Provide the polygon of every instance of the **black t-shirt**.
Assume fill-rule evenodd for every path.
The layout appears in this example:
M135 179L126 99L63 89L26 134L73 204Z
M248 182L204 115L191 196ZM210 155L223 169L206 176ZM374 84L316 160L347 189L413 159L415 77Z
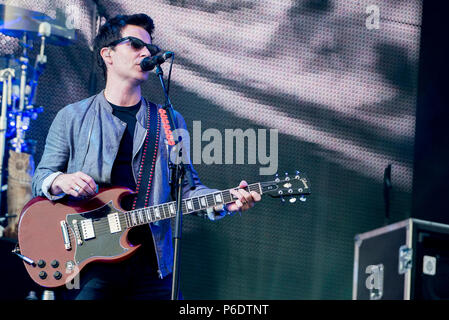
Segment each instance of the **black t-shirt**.
M141 106L141 100L139 103L133 106L118 106L109 102L113 109L113 115L117 117L122 121L126 123L126 129L121 140L119 148L111 173L111 182L112 186L123 186L129 188L134 191L136 190L136 183L134 179L132 166L133 148L133 141L136 122L136 116ZM136 244L138 243L142 244L145 252L153 252L153 254L149 257L154 257L154 245L152 242L152 238L148 225L143 225L141 226L135 227L128 233L128 240L132 243ZM122 207L126 210L131 210L131 197L122 202ZM151 259L153 267L156 267L155 260Z
M122 186L130 188L132 190L136 190L136 185L132 169L133 143L134 133L136 122L136 115L139 110L141 105L141 101L136 105L127 107L119 106L110 103L113 109L113 115L114 115L127 124L126 129L122 138L116 158L114 162L111 174L111 184L114 186Z

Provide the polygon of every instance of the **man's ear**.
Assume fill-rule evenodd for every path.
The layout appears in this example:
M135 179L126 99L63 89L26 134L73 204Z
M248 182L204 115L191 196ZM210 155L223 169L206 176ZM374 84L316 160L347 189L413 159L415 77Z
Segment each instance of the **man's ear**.
M112 62L111 59L111 51L113 51L109 48L105 47L100 50L100 54L103 59L105 63L106 64L110 64Z

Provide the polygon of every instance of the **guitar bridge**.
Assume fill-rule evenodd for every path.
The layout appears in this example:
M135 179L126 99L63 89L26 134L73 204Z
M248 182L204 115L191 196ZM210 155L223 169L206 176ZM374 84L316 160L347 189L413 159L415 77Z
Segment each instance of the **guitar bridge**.
M71 249L71 245L69 236L67 223L64 220L60 221L60 223L63 237L64 245L66 250L70 250Z
M78 229L78 224L76 219L75 218L72 222L72 224L76 239L78 245L82 245L83 243L82 239L81 238L79 228Z

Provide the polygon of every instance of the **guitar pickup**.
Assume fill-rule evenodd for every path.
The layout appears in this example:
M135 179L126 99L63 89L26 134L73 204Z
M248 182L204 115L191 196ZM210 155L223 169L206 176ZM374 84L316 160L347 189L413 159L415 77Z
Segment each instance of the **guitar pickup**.
M107 215L109 227L110 229L110 233L114 233L122 231L121 230L120 222L118 213L112 213Z
M80 222L84 240L88 240L94 238L95 238L95 234L94 230L93 223L92 219L85 219Z

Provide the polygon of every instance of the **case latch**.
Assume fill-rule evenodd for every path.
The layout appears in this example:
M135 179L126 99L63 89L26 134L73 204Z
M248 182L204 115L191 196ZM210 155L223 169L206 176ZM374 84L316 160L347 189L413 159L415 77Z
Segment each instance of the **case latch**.
M412 268L412 256L413 250L405 245L404 245L399 248L399 258L398 273L401 274L405 274L408 270Z

